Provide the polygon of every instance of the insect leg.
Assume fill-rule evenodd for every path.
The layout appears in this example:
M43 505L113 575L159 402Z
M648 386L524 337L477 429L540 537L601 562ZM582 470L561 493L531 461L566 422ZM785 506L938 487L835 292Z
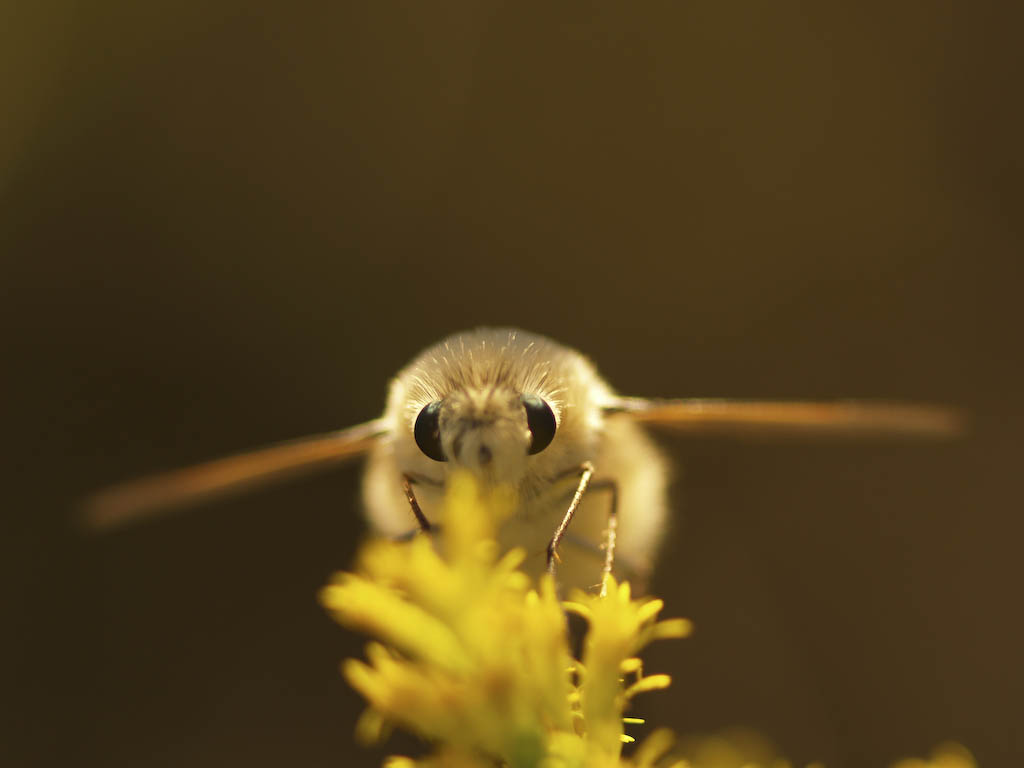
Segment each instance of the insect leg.
M416 519L421 531L428 534L432 532L432 526L423 513L415 496L413 489L414 478L407 474L403 474L402 478L403 490L410 505L411 510Z
M594 491L606 490L610 492L611 500L608 516L607 526L605 532L605 540L602 546L604 554L600 592L601 596L606 596L606 589L607 577L611 575L615 562L615 549L617 537L618 515L618 483L613 480L601 480L592 484L590 488Z
M597 543L575 535L572 531L568 531L562 541L562 546L570 546L602 562L605 558L606 547L604 541ZM635 585L645 584L646 574L637 564L627 559L616 549L614 560L614 571L624 580L628 580ZM419 533L418 528L408 534L408 539ZM635 591L639 594L645 590L640 587L636 587ZM434 530L439 528L435 523ZM591 490L596 486L592 483Z
M557 553L558 546L574 516L584 493L587 489L594 471L593 466L590 462L584 462L579 468L580 478L571 502L560 524L556 530L548 546L547 553L547 571L554 576L556 563L558 558Z

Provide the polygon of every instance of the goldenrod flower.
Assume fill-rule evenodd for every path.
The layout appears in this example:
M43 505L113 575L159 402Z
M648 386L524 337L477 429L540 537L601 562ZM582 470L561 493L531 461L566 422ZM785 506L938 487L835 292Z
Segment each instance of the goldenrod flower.
M687 768L794 768L794 764L777 754L773 746L759 734L745 729L731 729L714 735L685 740L680 750L686 757L682 764ZM958 744L949 742L935 747L929 760L915 758L902 760L892 764L889 768L978 768L970 752ZM816 762L808 764L804 768L825 768L824 764Z
M357 574L341 573L323 590L322 601L341 623L364 631L381 640L367 647L367 661L348 660L342 668L347 679L369 701L370 709L360 721L359 734L369 739L393 722L437 744L435 754L423 760L391 759L390 766L493 766L496 761L512 767L620 766L624 710L629 699L641 692L669 685L667 675L643 676L637 653L652 639L685 636L691 627L683 620L657 622L661 600L632 600L628 584L609 582L607 598L578 593L567 607L585 617L589 624L582 664L569 655L565 611L548 576L535 588L517 567L524 556L517 550L500 557L493 537L499 520L513 505L508 489L482 491L469 476L456 476L449 485L439 550L424 536L407 543L373 542L362 551ZM637 766L652 766L671 743L661 734L638 754Z
M977 768L977 764L969 751L961 745L953 742L948 742L939 745L933 750L930 759L926 760L911 758L902 760L894 764L891 768Z
M356 573L339 573L320 597L339 622L377 637L366 649L366 661L347 660L342 668L347 679L370 703L356 727L359 738L375 741L393 724L406 728L434 744L434 752L425 758L390 757L386 768L576 768L653 768L663 764L674 739L669 730L656 730L641 743L629 760L623 760L624 725L644 722L622 716L634 695L668 686L667 674L644 675L639 653L652 639L685 637L692 629L685 619L657 621L664 603L656 599L633 599L629 585L607 578L600 596L575 592L570 602L560 602L550 576L535 587L518 567L524 554L516 550L500 556L495 538L498 523L515 505L509 489L481 490L469 475L455 475L448 486L440 541L421 536L408 543L376 541L363 548ZM736 732L692 742L672 768L792 768L761 738ZM930 760L908 759L891 768L978 768L970 754L957 744L937 747ZM581 661L570 656L565 610L581 615L589 623Z

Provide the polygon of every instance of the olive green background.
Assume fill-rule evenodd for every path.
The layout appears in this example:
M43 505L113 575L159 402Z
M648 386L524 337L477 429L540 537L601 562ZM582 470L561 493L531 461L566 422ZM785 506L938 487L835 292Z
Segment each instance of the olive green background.
M1020 6L983 3L410 3L5 3L0 30L4 117L0 127L0 252L5 372L4 635L12 644L1 665L9 707L0 749L4 766L375 766L386 752L418 749L409 739L366 752L350 736L360 701L338 676L338 661L361 652L363 639L332 624L314 597L331 572L346 566L364 532L358 506L358 466L96 539L70 527L73 501L107 482L370 418L381 412L387 378L423 347L456 330L499 322L545 333L586 352L620 392L656 396L889 397L959 404L973 415L971 434L954 444L662 440L677 469L673 520L653 589L698 627L694 638L651 649L647 668L673 674L672 689L642 698L635 713L688 734L740 723L758 728L798 763L820 758L833 768L880 766L949 738L963 741L989 767L1021 764L1024 624L1021 618L1022 251Z

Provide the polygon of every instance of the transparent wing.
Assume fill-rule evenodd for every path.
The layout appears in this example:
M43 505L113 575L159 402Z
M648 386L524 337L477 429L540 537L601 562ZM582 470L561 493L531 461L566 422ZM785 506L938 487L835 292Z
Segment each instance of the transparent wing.
M387 430L384 420L376 420L350 428L320 435L311 436L189 467L131 481L100 491L87 500L81 511L83 523L89 528L106 529L209 499L236 493L335 465L366 452Z
M636 398L620 398L607 409L609 413L628 413L635 421L695 434L779 435L894 436L949 437L962 433L965 419L957 410L940 406L901 403L848 401L826 402L801 401L785 402L708 399L690 399L668 400Z

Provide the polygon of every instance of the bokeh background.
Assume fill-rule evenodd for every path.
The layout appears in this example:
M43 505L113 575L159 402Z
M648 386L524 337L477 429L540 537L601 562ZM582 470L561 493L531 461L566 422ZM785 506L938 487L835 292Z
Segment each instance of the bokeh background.
M694 619L696 636L651 650L648 668L673 673L675 686L641 701L642 716L686 734L742 724L758 728L798 763L818 758L834 768L883 765L951 737L969 746L985 766L1019 765L1024 757L1019 718L1024 695L1020 465L1022 427L1021 6L1006 3L449 3L75 2L4 3L0 45L4 114L0 129L0 225L5 373L4 633L4 766L371 766L409 740L368 751L353 745L352 726L361 704L336 671L365 641L333 624L316 602L316 590L349 561L365 530L358 507L358 466L101 537L82 536L68 523L75 499L108 482L363 420L381 412L387 378L420 349L450 332L482 324L513 324L583 349L621 392L656 396L890 397L958 404L974 416L970 435L956 443L824 443L663 439L677 469L674 522L653 587L674 614Z

